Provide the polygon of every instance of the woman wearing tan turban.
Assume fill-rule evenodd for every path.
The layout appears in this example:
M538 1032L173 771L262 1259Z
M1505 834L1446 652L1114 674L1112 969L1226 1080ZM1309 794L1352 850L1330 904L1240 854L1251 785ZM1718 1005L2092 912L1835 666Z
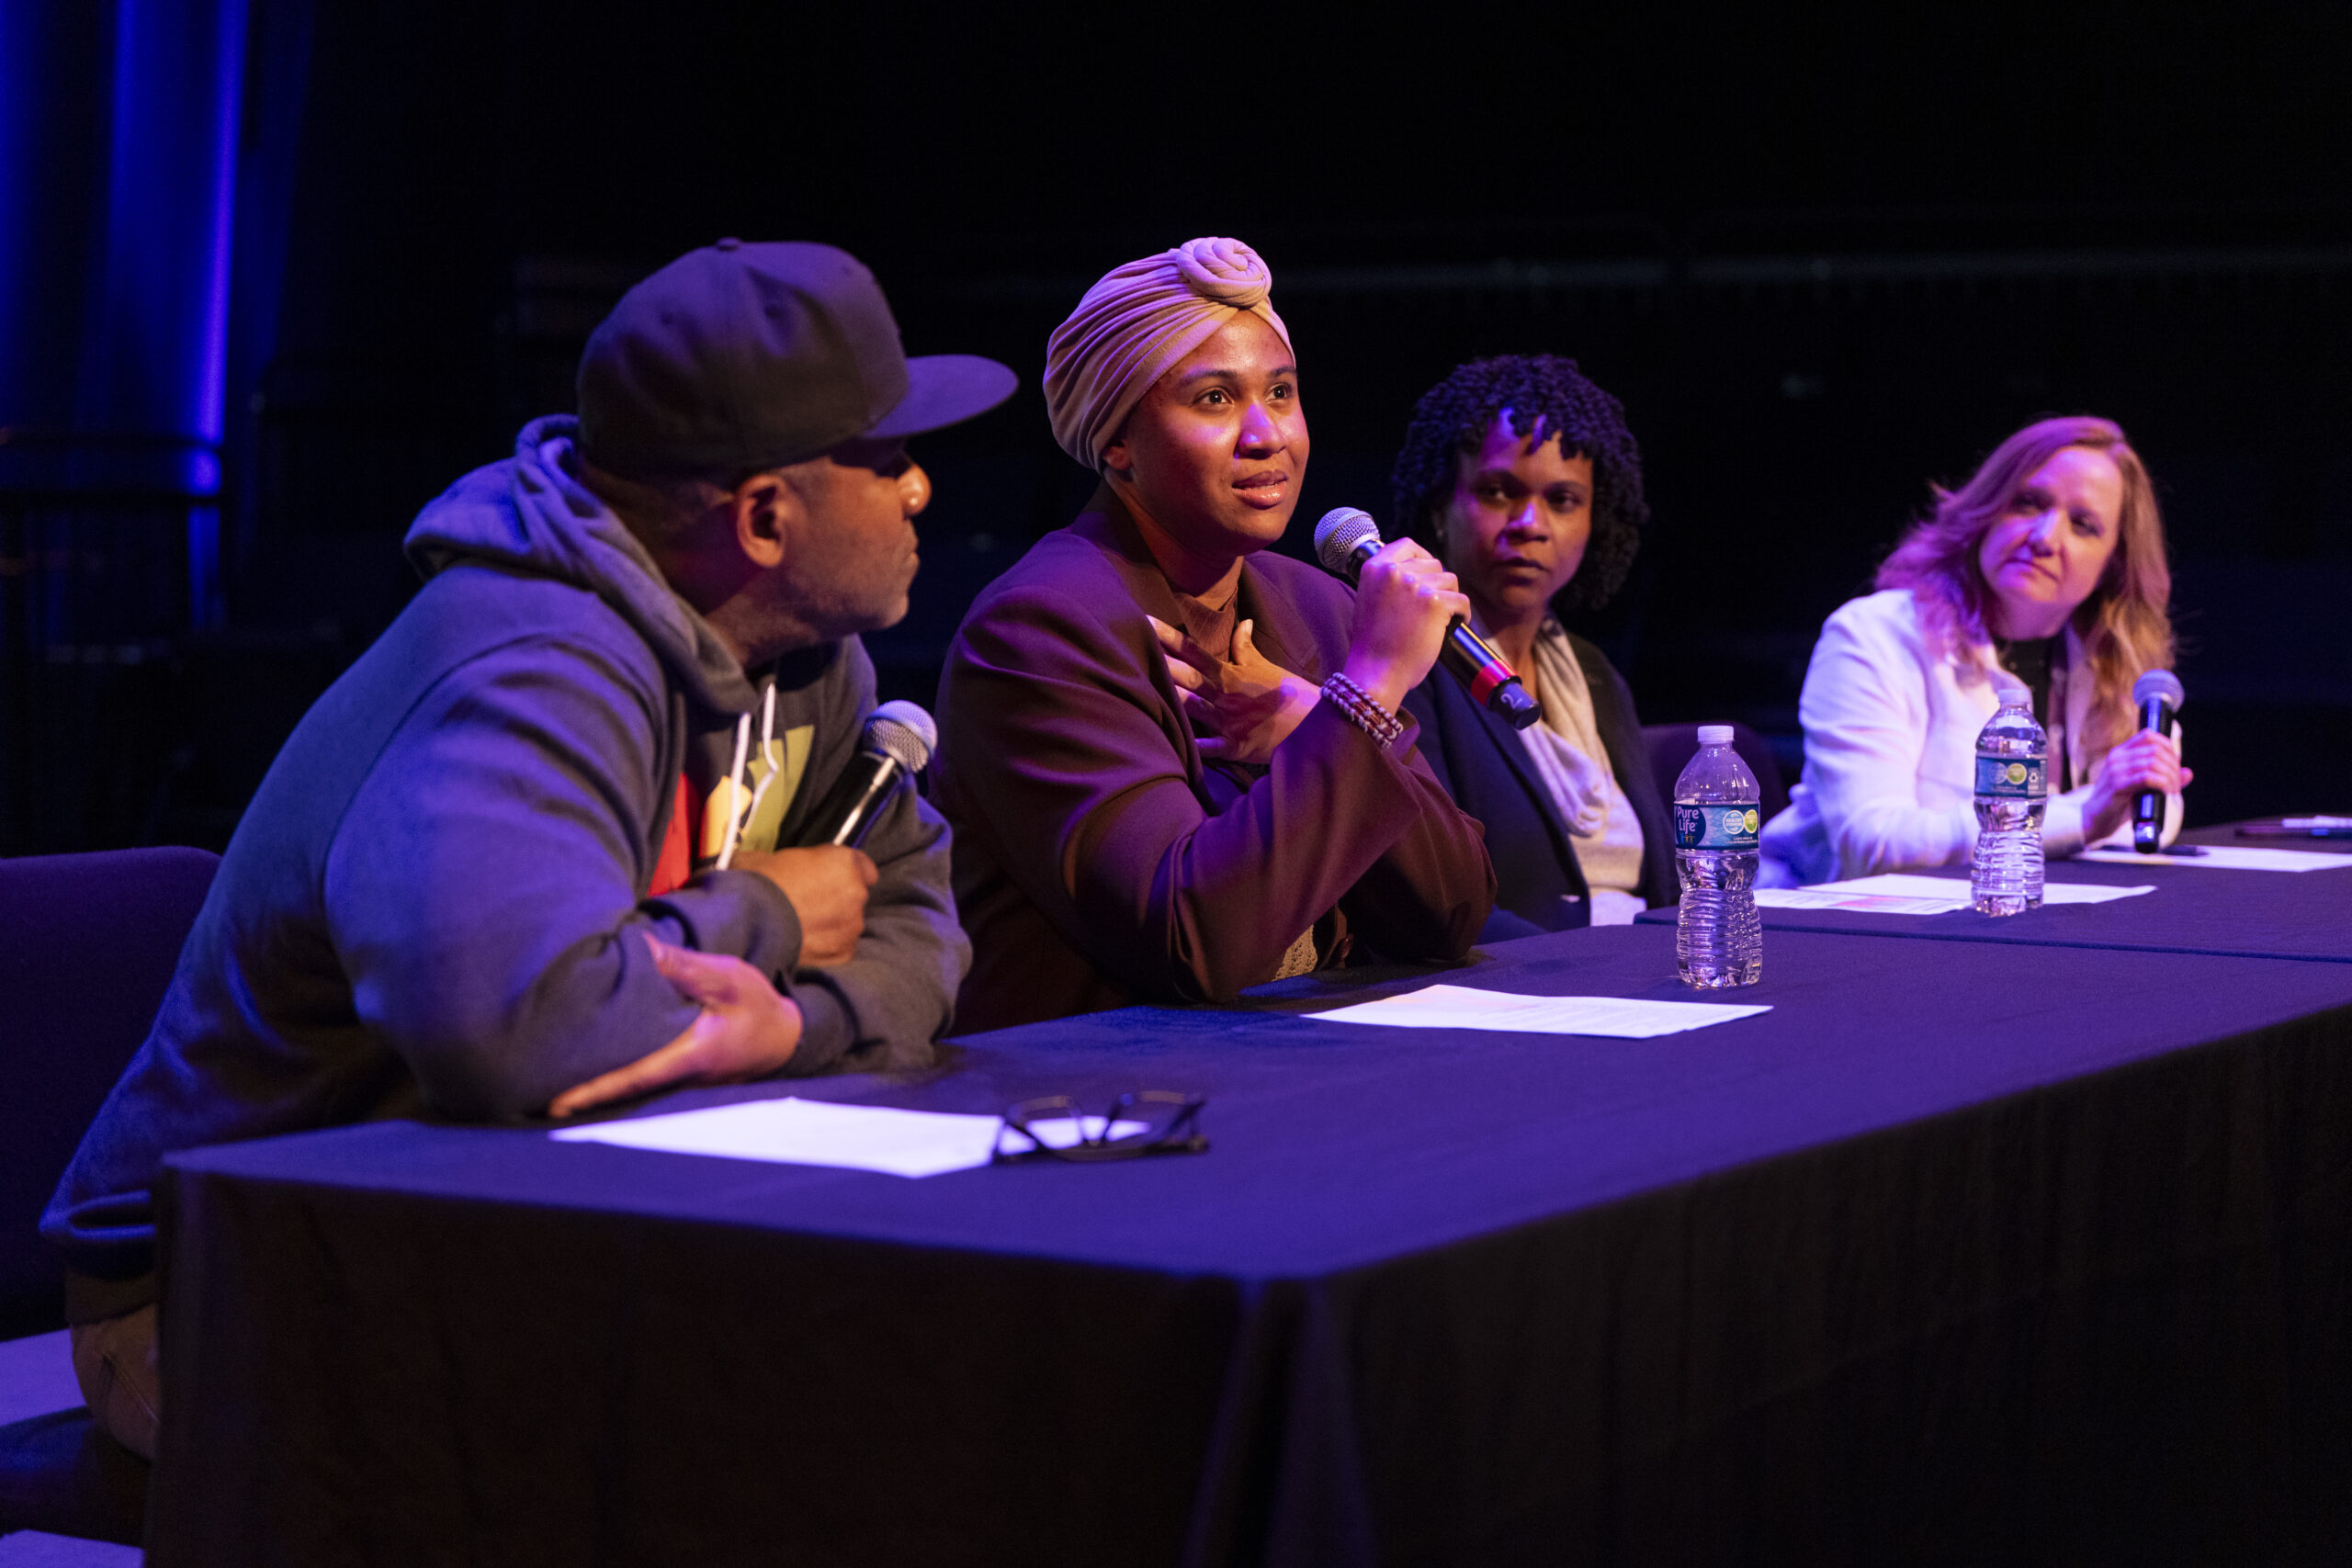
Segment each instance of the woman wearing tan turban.
M1402 699L1434 663L1449 619L1467 608L1452 575L1416 544L1394 542L1365 566L1357 593L1312 567L1262 552L1288 525L1309 448L1293 356L1262 262L1238 241L1209 238L1116 268L1097 283L1050 340L1045 386L1057 440L1103 480L1082 514L1038 544L977 601L950 649L941 688L933 799L953 824L955 892L975 953L956 1017L963 1032L1146 1000L1225 999L1250 985L1356 958L1453 959L1464 954L1490 909L1494 882L1476 825L1456 809L1419 757Z

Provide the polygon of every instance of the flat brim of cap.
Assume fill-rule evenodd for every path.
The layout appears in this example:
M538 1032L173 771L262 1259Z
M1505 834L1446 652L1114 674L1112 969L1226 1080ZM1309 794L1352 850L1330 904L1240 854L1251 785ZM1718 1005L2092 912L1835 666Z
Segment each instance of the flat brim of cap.
M906 362L910 389L901 401L866 432L871 436L908 436L950 425L985 412L1003 402L1018 388L1018 378L1011 368L987 357L959 355L913 356Z

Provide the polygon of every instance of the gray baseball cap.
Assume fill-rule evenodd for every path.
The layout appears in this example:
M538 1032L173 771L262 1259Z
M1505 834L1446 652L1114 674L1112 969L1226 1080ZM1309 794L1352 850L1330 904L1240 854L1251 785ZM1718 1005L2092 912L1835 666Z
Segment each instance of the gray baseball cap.
M985 357L954 355L906 357L895 320L869 269L839 248L814 243L749 243L725 238L667 265L631 288L591 335L577 373L582 450L597 466L633 479L763 470L805 461L853 438L905 436L958 423L1001 403L1018 385L1011 368Z

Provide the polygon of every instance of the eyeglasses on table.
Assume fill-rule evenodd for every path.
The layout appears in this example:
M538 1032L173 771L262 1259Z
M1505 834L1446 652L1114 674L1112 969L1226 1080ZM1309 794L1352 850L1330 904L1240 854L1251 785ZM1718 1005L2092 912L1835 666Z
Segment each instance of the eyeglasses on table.
M1021 1101L1006 1110L994 1159L998 1164L1046 1158L1073 1163L1096 1163L1164 1154L1196 1154L1207 1151L1210 1142L1199 1124L1205 1096L1165 1090L1145 1090L1120 1094L1100 1116L1085 1111L1074 1097L1060 1094ZM1023 1141L1008 1149L1008 1140Z

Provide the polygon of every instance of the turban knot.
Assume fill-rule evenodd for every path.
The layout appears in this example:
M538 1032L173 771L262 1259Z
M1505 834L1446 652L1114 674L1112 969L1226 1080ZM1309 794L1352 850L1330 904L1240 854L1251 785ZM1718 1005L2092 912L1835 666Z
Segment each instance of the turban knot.
M1289 334L1270 303L1271 274L1257 254L1238 239L1203 238L1113 269L1095 284L1050 338L1044 383L1055 439L1080 464L1092 469L1134 408L1162 375L1243 311L1259 315L1290 345Z

